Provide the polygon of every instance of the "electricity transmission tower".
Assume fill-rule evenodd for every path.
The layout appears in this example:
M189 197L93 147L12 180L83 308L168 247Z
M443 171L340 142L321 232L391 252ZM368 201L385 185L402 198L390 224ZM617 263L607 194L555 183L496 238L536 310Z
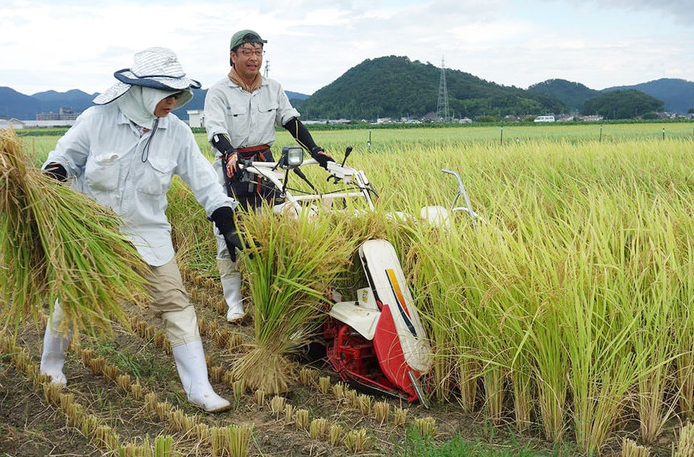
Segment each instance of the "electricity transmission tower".
M445 73L445 66L443 56L442 58L441 71L437 107L437 117L443 119L444 122L450 122L449 106L447 88Z

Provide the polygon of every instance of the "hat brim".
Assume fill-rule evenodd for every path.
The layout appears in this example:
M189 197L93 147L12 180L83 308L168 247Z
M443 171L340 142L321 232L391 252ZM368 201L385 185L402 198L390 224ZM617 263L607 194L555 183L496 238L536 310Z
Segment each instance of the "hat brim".
M155 76L141 78L137 76L128 69L124 69L114 73L114 77L120 81L103 93L97 96L92 102L100 105L109 103L115 100L129 90L132 85L134 85L169 91L171 90L200 89L202 85L197 81L183 76L179 77Z
M198 89L202 86L198 81L188 78L183 75L178 77L167 76L163 75L156 75L141 77L137 76L128 69L114 72L114 77L120 81L127 84L154 88L164 90L180 90L190 88Z
M117 83L93 99L93 103L98 105L102 105L107 104L115 100L124 94L130 89L131 85L120 82Z

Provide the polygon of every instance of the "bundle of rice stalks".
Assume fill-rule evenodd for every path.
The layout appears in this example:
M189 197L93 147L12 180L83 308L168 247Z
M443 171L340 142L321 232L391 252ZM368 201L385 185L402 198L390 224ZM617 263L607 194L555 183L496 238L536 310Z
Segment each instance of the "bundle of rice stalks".
M146 281L142 276L149 268L134 248L119 231L121 221L112 211L68 187L47 177L39 170L27 165L20 141L12 130L0 130L0 302L0 324L7 327L13 324L16 331L18 325L25 317L32 316L37 320L40 311L47 303L51 309L56 299L60 300L64 313L63 324L77 330L105 330L110 333L112 318L129 325L121 307L123 301L143 303L147 296L143 287Z
M296 368L287 357L294 351L310 342L318 325L325 319L327 306L324 297L329 286L341 275L348 271L360 239L348 237L339 219L301 217L297 219L274 216L269 210L256 215L248 215L243 221L243 231L259 244L248 249L255 255L244 258L246 272L250 277L250 291L254 306L254 346L234 367L234 377L244 379L251 388L262 389L269 394L284 392L297 377Z
M179 177L174 177L168 192L168 204L166 212L167 217L172 227L172 238L176 251L177 260L179 265L186 265L206 276L217 275L216 254L217 247L211 223L207 218L204 208L198 204L192 191Z

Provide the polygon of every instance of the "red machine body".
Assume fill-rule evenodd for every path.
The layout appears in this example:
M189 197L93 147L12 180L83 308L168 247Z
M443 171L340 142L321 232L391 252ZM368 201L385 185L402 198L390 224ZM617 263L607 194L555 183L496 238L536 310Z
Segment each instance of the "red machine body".
M431 350L393 248L386 240L369 240L360 247L360 256L370 287L359 290L358 300L351 302L336 302L324 327L324 336L327 341L327 357L332 368L346 381L354 381L374 389L412 401L418 400L426 404L419 382L420 377L428 371L431 363Z

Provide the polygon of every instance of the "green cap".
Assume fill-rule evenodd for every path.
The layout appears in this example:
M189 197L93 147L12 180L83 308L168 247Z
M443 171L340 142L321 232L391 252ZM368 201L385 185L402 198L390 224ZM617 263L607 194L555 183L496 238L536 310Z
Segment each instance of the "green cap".
M232 36L230 44L230 50L233 50L237 47L245 43L260 44L268 43L267 41L262 39L259 34L258 34L252 30L245 29L237 32Z

